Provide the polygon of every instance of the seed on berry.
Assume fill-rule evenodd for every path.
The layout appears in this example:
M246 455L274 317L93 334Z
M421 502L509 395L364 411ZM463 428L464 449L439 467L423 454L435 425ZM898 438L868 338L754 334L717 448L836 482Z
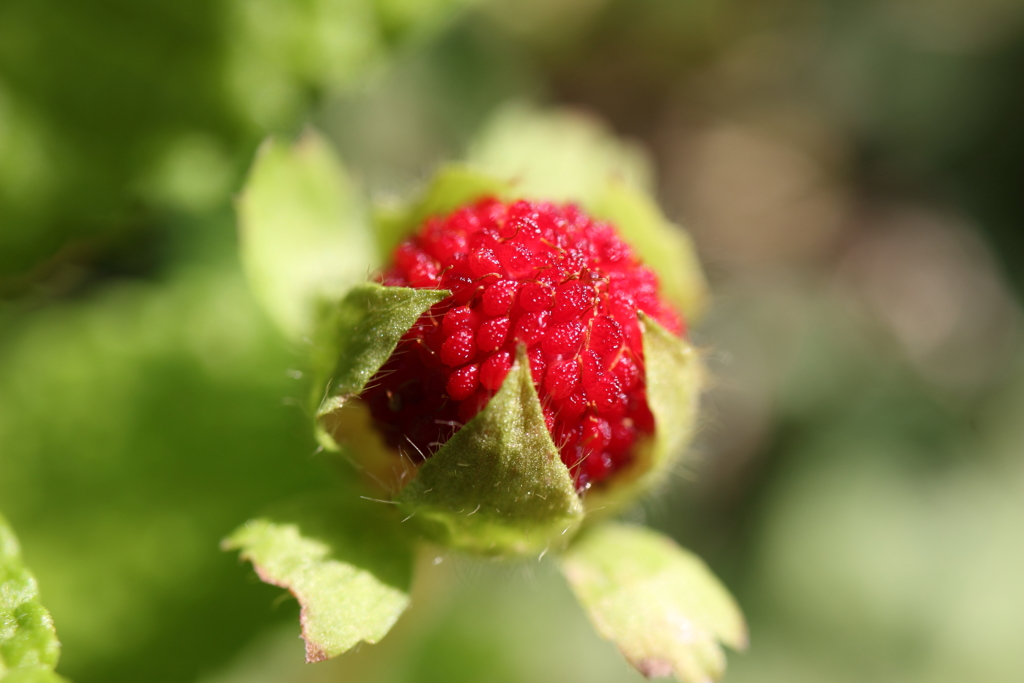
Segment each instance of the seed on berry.
M590 338L590 348L603 356L607 356L616 352L622 346L623 336L620 324L606 314L594 318Z
M593 288L577 280L573 280L559 286L556 292L552 318L554 323L561 323L580 318L593 304Z
M488 316L501 316L506 314L512 306L520 284L513 280L500 280L486 287L483 297L482 306L484 314Z
M580 370L579 363L575 360L554 362L548 369L545 385L550 396L554 399L560 399L570 395L575 389L579 381Z
M528 281L521 286L519 297L520 306L527 312L535 312L550 309L553 302L553 295L554 291L551 285L542 282L534 281Z
M586 397L582 389L577 388L573 393L560 400L555 400L555 405L556 411L560 419L567 422L572 422L578 419L587 410L587 402Z
M582 324L578 322L570 322L554 326L550 328L541 343L545 353L552 356L573 357L578 353L584 341L586 332Z
M528 346L532 345L539 341L544 334L550 315L548 311L542 311L538 312L526 313L520 317L515 329L515 336L516 340Z
M480 383L487 389L494 391L498 390L511 368L512 362L512 354L508 351L500 351L490 356L480 367L479 378Z
M477 346L480 351L487 352L495 351L503 345L508 335L510 327L510 319L506 317L494 318L481 324L477 332L476 340Z
M469 266L472 273L475 277L483 277L490 274L501 274L501 264L494 252L490 249L484 248L473 252L469 255Z
M618 357L612 366L611 371L618 380L623 390L627 391L631 389L636 385L640 378L640 370L630 353L625 353Z
M612 437L612 430L610 425L607 420L601 418L593 415L588 415L583 419L582 428L581 443L588 452L593 453L603 451L608 445Z
M449 366L459 366L471 360L476 352L473 330L462 328L457 330L442 343L440 356L443 363Z
M451 398L457 401L464 400L474 393L478 385L479 366L475 365L468 365L454 371L449 377L446 386L447 392Z
M539 391L543 383L545 371L547 365L540 347L533 347L528 352L528 357L532 379L535 386Z
M628 399L614 375L604 374L597 379L595 387L590 396L598 413L603 416L611 418L620 417L625 413L627 407Z
M458 306L448 311L443 318L443 332L448 335L452 335L457 331L461 329L467 329L472 330L475 326L477 316L474 313L468 306Z

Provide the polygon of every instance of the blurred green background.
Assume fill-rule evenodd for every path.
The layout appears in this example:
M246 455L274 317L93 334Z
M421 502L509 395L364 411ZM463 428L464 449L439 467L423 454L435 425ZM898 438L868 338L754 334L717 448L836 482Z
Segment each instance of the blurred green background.
M466 3L456 0L5 0L0 3L0 507L18 532L64 646L60 671L76 682L639 681L609 644L599 640L549 564L493 565L424 554L413 607L386 641L324 664L304 666L294 604L216 547L220 538L267 503L324 483L334 466L315 452L293 371L300 356L280 339L246 290L236 258L231 199L261 137L316 125L328 134L368 191L385 198L417 186L438 162L457 157L496 108L515 101L580 107L646 148L656 165L661 205L693 233L716 293L711 315L694 329L713 374L696 461L675 478L673 488L632 513L702 554L736 594L751 620L752 649L730 659L729 682L1018 682L1024 679L1024 360L1019 302L1024 273L1024 3L1016 0L532 0Z

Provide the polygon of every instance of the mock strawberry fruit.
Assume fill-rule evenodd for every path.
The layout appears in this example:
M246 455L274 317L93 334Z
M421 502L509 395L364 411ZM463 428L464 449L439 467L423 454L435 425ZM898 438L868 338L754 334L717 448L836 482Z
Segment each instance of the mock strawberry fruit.
M319 445L348 459L340 487L271 510L241 527L225 544L253 562L263 580L289 589L301 601L308 660L316 661L382 638L408 604L415 543L490 558L556 557L592 622L644 675L674 673L683 682L714 680L725 666L720 644L743 647L747 631L733 601L697 558L650 531L609 521L639 496L659 487L685 454L696 427L703 376L700 354L688 343L678 310L697 318L707 290L691 241L641 188L642 169L611 139L582 118L562 113L551 117L512 115L504 132L476 145L474 164L443 166L420 195L365 211L341 164L314 134L289 147L272 141L263 146L239 203L241 257L254 294L288 338L308 353L303 370Z
M632 462L638 441L652 434L656 426L647 399L643 337L638 314L644 314L675 335L683 334L683 320L661 297L655 272L642 264L610 223L593 219L575 206L486 198L441 217L431 217L393 251L393 261L380 276L384 286L444 290L451 294L428 309L400 340L392 356L377 373L361 396L389 444L417 463L427 459L488 404L512 369L519 349L524 349L546 426L579 494L598 486Z

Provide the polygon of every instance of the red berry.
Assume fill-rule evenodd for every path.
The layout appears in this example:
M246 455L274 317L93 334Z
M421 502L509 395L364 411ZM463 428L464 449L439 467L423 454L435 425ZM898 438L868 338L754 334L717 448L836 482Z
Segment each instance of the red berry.
M610 225L595 221L575 207L523 201L505 204L489 197L444 217L431 218L395 249L392 264L379 278L385 285L448 289L453 295L428 311L404 337L362 396L387 441L417 460L431 455L452 432L452 426L469 422L500 388L514 361L517 344L526 346L532 378L542 404L546 425L580 492L607 479L630 462L637 439L654 431L654 421L646 402L642 341L637 312L641 310L675 333L684 330L683 321L659 295L656 275L639 261Z

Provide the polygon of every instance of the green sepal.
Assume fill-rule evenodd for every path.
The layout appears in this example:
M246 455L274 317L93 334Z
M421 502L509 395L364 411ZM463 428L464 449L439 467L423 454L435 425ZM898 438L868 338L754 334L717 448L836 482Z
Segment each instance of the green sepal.
M376 643L389 631L408 605L413 563L412 541L403 531L395 506L361 498L352 492L295 503L248 522L222 543L223 550L239 550L241 559L251 562L261 581L289 590L300 603L302 636L306 644L306 659L313 663L344 653L361 642Z
M647 528L617 524L603 524L586 531L562 557L562 568L574 592L601 636L614 642L629 662L646 677L674 676L683 683L703 683L720 678L725 668L725 656L720 643L739 650L747 645L747 629L742 615L733 598L697 556L681 548L670 539Z
M492 555L523 555L562 547L570 540L584 513L570 476L545 425L542 408L531 377L525 350L520 346L515 363L498 391L490 400L486 407L421 466L417 476L399 495L400 505L434 541L458 549Z
M659 480L684 451L695 433L703 378L703 368L697 351L689 342L667 331L653 319L640 311L639 315L642 331L647 397L648 404L655 420L655 434L651 451L651 462L645 477Z
M685 452L695 432L703 380L703 369L698 352L688 341L669 332L653 319L640 311L639 316L642 334L647 402L654 417L655 433L637 445L633 462L615 475L606 487L590 490L585 498L587 509L596 513L596 518L608 517L618 512L642 493L658 486Z
M381 259L388 260L394 248L428 218L436 216L444 216L461 207L472 203L484 197L491 196L506 199L511 197L511 186L498 178L467 165L451 164L439 167L430 184L418 199L404 205L389 207L378 207L373 214L378 251Z
M654 199L647 193L622 183L613 181L607 184L603 192L585 206L592 216L610 221L617 227L620 235L633 247L640 258L658 274L663 294L691 321L700 318L707 305L708 287L691 238L686 232L666 219Z
M50 614L39 601L36 580L24 565L17 539L5 519L0 515L0 680L24 683L56 683L65 680L53 672L59 659L60 647Z
M484 171L511 182L516 196L536 200L589 203L597 199L610 180L618 180L637 187L646 188L650 186L650 163L640 148L618 139L596 119L570 110L541 110L514 104L499 111L471 145L468 156L470 162Z
M293 146L270 137L261 146L237 202L241 260L253 291L272 319L294 341L310 332L317 301L324 298L340 298L350 286L366 279L368 273L380 264L363 203L355 185L345 168L324 139L309 130Z
M341 408L353 397L361 393L373 376L391 356L401 338L430 307L451 295L449 291L403 287L388 287L375 283L364 282L352 288L341 300L321 303L311 357L313 411L318 420Z

